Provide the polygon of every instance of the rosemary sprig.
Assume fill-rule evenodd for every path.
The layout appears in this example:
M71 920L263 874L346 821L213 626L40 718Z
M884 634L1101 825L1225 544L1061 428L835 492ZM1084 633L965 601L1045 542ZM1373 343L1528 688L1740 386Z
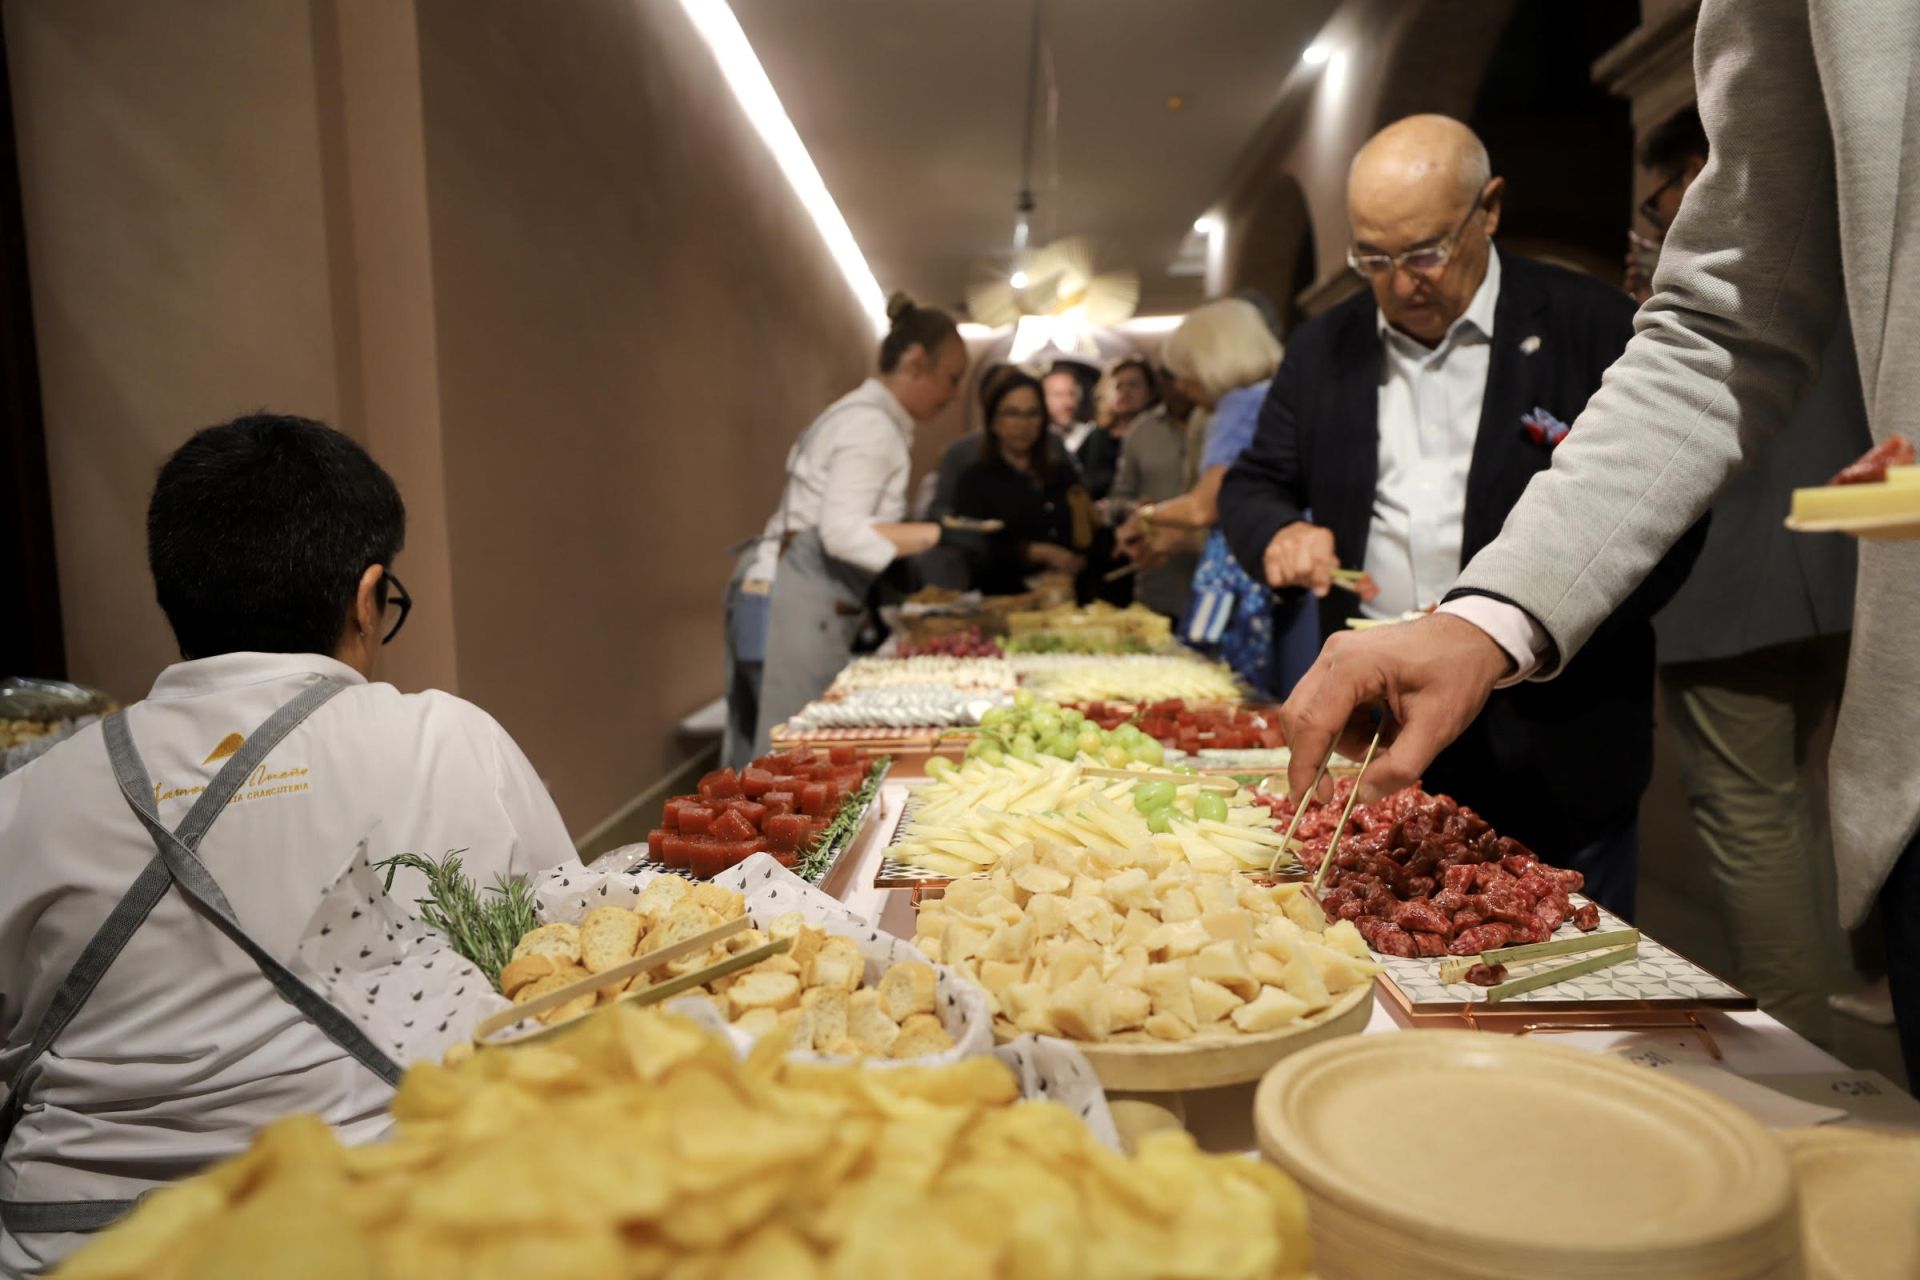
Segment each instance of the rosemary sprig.
M876 793L890 765L890 757L882 756L875 759L865 783L844 801L829 824L797 859L796 874L809 883L817 884L829 868L840 842L851 837Z
M532 887L524 876L496 876L494 886L484 891L462 873L461 850L451 851L437 863L418 854L403 853L375 865L387 871L385 886L391 892L396 871L403 867L421 872L428 881L428 896L416 900L423 922L445 936L456 951L479 967L497 991L501 972L522 936L538 926Z

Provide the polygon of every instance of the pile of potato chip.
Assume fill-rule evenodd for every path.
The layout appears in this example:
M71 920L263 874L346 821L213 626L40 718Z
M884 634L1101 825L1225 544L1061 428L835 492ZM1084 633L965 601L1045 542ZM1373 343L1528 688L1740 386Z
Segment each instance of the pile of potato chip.
M1203 1155L1184 1132L1152 1133L1130 1159L1099 1145L1076 1114L1051 1102L1019 1102L1012 1072L990 1057L937 1067L866 1068L786 1059L782 1035L768 1037L744 1060L689 1020L619 1005L543 1042L482 1052L456 1069L424 1064L410 1070L394 1101L396 1131L389 1142L348 1150L313 1116L273 1124L242 1155L143 1199L132 1215L75 1254L60 1274L70 1280L170 1280L191 1276L274 1276L277 1280L460 1277L464 1280L626 1280L633 1277L956 1277L1296 1277L1309 1263L1304 1200L1285 1174L1251 1159Z
M891 965L876 987L865 986L865 961L853 940L816 929L796 910L770 921L765 932L750 927L697 954L569 1001L537 1017L545 1024L564 1022L658 981L684 975L778 938L789 941L788 951L718 978L702 987L723 1017L751 1035L763 1036L784 1025L794 1046L836 1055L911 1058L939 1054L956 1045L934 1010L938 977L930 964L914 961ZM501 991L518 1005L703 932L747 913L743 895L723 886L663 875L647 883L632 907L604 906L591 910L578 924L553 921L525 934L501 974Z
M1247 876L1202 871L1144 845L1129 852L1028 845L1010 851L990 873L951 882L942 897L921 903L916 942L924 953L981 984L992 998L997 1036L1004 1040L1025 1032L1094 1042L1202 1040L1275 1031L1328 1007L1344 992L1369 983L1380 968L1350 921L1330 925L1304 884L1265 884Z

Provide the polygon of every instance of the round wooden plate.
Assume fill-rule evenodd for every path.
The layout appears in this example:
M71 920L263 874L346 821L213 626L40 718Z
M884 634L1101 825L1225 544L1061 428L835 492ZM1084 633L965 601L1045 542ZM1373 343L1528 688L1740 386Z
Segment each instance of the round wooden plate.
M1600 1054L1489 1033L1435 1030L1322 1044L1277 1066L1259 1085L1254 1114L1262 1151L1297 1181L1307 1197L1319 1271L1330 1280L1471 1276L1634 1277L1638 1280L1799 1274L1799 1233L1790 1168L1782 1145L1745 1112L1701 1088Z
M1334 1037L1356 1034L1365 1028L1372 1014L1372 982L1343 993L1331 1006L1284 1028L1261 1034L1193 1042L1072 1042L1084 1053L1106 1089L1146 1093L1176 1092L1241 1084L1257 1080L1277 1062L1289 1054Z
M1920 1274L1920 1136L1843 1127L1789 1131L1780 1135L1791 1154L1799 1195L1808 1280L1903 1280Z

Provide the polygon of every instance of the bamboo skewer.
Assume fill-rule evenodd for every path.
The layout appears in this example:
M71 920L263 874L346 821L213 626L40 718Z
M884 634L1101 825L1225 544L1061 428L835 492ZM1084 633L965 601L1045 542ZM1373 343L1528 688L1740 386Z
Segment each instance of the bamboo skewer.
M1373 759L1383 733L1385 724L1384 717L1378 726L1354 779L1354 784L1326 852L1316 872L1312 885L1312 894L1317 901L1329 868L1332 864L1348 820L1355 806L1364 774Z
M1308 790L1304 793L1284 834L1280 847L1268 868L1270 874L1277 871L1280 857L1291 851L1297 859L1299 854L1294 848L1294 836L1308 805L1316 794L1321 781L1325 776L1332 758L1332 751L1322 762Z
M1103 575L1102 581L1106 583L1116 582L1139 571L1141 564L1134 562L1113 570Z

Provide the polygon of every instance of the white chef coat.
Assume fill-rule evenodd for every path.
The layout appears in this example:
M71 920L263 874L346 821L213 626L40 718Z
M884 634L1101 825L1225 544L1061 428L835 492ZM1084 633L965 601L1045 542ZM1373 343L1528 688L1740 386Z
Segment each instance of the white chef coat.
M896 558L896 545L872 527L877 524L904 520L914 426L910 414L878 378L870 378L824 411L790 449L781 503L768 522L745 575L747 581L770 582L774 577L782 539L787 533L816 528L828 555L877 574Z
M1369 617L1390 618L1437 603L1460 573L1467 480L1484 398L1501 272L1498 251L1490 253L1486 275L1465 312L1452 323L1442 341L1431 350L1388 324L1383 313L1377 320L1384 353L1378 399L1378 477L1363 568L1380 588L1378 596L1360 607Z
M471 703L441 692L407 695L318 654L236 653L170 666L127 715L130 732L155 787L161 821L176 826L243 737L318 676L348 685L275 747L211 828L198 852L252 938L299 973L298 944L318 905L362 849L375 861L405 851L437 857L460 848L467 873L484 886L498 873L532 872L576 857L558 812L528 761L498 723ZM27 1200L123 1199L243 1149L259 1126L295 1112L317 1112L353 1143L383 1134L391 1089L282 1000L249 957L176 889L169 890L38 1065L27 1108L0 1162L0 1198ZM118 789L100 727L96 724L0 782L0 1080L11 1086L35 1027L84 945L157 850ZM78 1235L10 1236L0 1231L0 1274L46 1265L84 1240ZM425 891L423 877L405 872L392 892L409 905Z

